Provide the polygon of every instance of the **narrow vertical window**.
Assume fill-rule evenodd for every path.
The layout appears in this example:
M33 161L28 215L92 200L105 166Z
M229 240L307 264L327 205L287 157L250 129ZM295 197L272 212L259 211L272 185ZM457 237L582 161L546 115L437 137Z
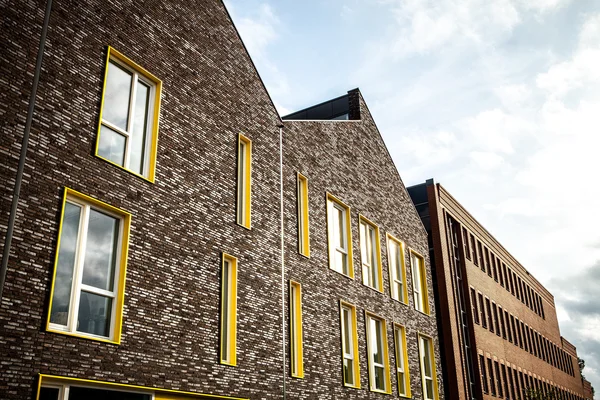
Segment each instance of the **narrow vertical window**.
M340 311L342 343L343 375L344 385L349 387L360 388L359 360L358 355L357 325L356 314L356 308L349 304L340 302Z
M309 223L309 206L308 185L308 181L306 177L299 173L297 174L297 201L298 223L298 249L299 253L307 257L310 257L310 246Z
M480 293L478 293L479 306L480 310L481 322L483 328L487 328L487 323L485 311L484 300L483 295Z
M481 377L483 388L483 392L487 394L488 392L489 394L489 384L488 380L487 375L485 360L483 355L479 355L479 361L481 373Z
M485 270L484 254L482 244L478 239L477 241L478 254L479 262L479 266L485 273L486 269Z
M488 318L489 330L492 332L494 332L494 325L493 316L491 308L491 303L488 297L485 298L486 304L486 310Z
M408 303L408 295L406 283L406 270L404 254L404 247L402 242L388 234L387 237L388 261L390 279L391 297L396 300L400 301L404 303Z
M468 234L467 229L463 227L462 230L462 237L465 254L466 258L470 260L471 260L471 253Z
M329 264L330 268L349 277L353 278L354 274L352 264L352 240L350 226L350 208L330 194L327 194L327 201L328 229L329 258Z
M96 155L114 164L154 182L159 109L160 103L161 81L120 53L109 46L105 75L96 148Z
M411 265L412 271L413 291L415 307L418 311L429 314L428 290L427 285L424 261L423 257L411 250Z
M478 260L476 244L475 238L473 234L469 234L471 246L472 256L473 261L475 265L478 265Z
M472 309L473 318L475 323L478 324L480 323L478 306L477 304L476 293L474 288L470 288L470 294Z
M361 248L362 275L363 284L379 291L383 291L382 276L379 230L377 226L365 218L360 215L359 220L360 246Z
M235 366L236 362L237 318L237 259L227 254L222 254L221 292L221 336L220 363Z
M81 336L118 343L120 340L129 230L131 218L130 214L73 190L66 188L64 192L62 217L60 225L50 306L47 323L47 330L73 335Z
M439 397L434 354L433 349L433 343L432 339L423 335L419 335L419 349L421 373L423 392L423 398L426 400L437 400Z
M487 360L487 364L490 378L490 384L491 392L492 396L496 396L496 385L492 361L488 356Z
M498 360L494 360L494 366L495 370L496 382L498 395L501 399L504 395L504 392L502 382L502 377L500 373L500 368Z
M300 378L304 378L303 361L303 350L302 327L302 306L301 285L296 282L290 281L290 333L291 365L291 373L293 377Z
M396 357L397 378L399 395L407 398L411 397L410 379L408 361L408 354L406 340L406 330L404 326L394 325L394 333Z
M390 383L389 356L388 352L387 333L385 320L381 319L370 314L366 313L367 342L369 369L369 373L370 387L371 391L389 393L391 392Z
M237 223L247 228L251 228L251 170L252 144L251 140L240 134L238 138L237 191L237 200L236 204L237 216Z
M499 336L501 335L501 331L499 321L498 311L496 303L492 303L493 305L493 311L495 327L495 331L498 337Z

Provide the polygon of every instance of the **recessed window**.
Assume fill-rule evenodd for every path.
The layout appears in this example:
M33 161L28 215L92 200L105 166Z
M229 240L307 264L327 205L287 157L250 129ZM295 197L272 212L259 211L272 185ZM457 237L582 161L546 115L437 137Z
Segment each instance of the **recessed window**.
M470 260L471 260L471 253L469 239L467 230L463 226L462 231L462 239L466 258Z
M491 307L491 303L488 297L485 298L486 305L486 309L488 318L489 330L492 332L494 332L494 324L492 311Z
M476 295L475 289L471 287L470 290L470 297L471 301L473 318L475 323L478 324L480 323L479 313Z
M65 188L62 213L47 329L51 331L109 341L118 343L120 340L129 232L131 218L130 214L73 190Z
M486 368L484 356L480 354L479 357L479 361L481 374L481 378L483 387L483 392L487 394L488 392L489 394L489 385Z
M156 153L161 89L162 85L161 81L122 54L109 47L100 115L100 120L96 150L96 155L114 164L154 182L155 173Z
M426 400L435 400L439 399L435 362L432 339L423 335L419 335L419 353L423 391L423 398Z
M306 177L298 173L297 178L297 201L298 223L298 249L299 253L307 257L310 256L309 213L308 181Z
M406 271L404 253L404 247L402 242L388 234L387 237L388 261L390 278L391 296L394 299L407 304L408 302L408 294L406 282Z
M327 201L328 231L329 259L329 265L331 269L347 276L353 278L354 274L352 264L352 240L350 226L350 208L330 194L327 194Z
M356 313L356 308L348 303L340 302L340 309L342 343L343 373L344 385L349 387L360 388L359 360L358 351L357 326Z
M408 354L406 340L406 330L404 326L394 325L394 333L396 356L396 364L398 388L399 395L406 397L411 397L410 379L408 361Z
M380 255L380 245L379 230L377 226L360 215L359 220L360 246L361 248L362 275L363 284L379 291L383 291L382 278L381 258Z
M223 252L222 257L221 286L221 319L220 323L221 331L220 356L220 363L235 366L237 361L236 351L237 329L237 259Z
M411 263L413 287L413 297L416 309L426 314L429 314L428 290L427 286L425 266L423 257L417 253L411 250Z
M237 223L242 226L249 228L251 227L251 170L252 144L251 140L240 134L238 137L238 163L237 167L238 171L237 176L237 200L236 204L237 216Z
M479 306L481 319L481 323L483 328L487 328L487 322L486 318L484 302L484 298L482 294L480 293L478 293Z
M300 378L304 378L303 361L302 321L302 305L301 286L299 283L291 281L290 284L290 333L291 365L291 373L293 377Z
M487 361L487 365L490 377L490 384L491 392L492 396L496 396L496 384L494 375L494 371L492 363L492 361L488 356Z
M378 392L388 393L391 391L390 384L389 360L386 327L385 320L381 319L370 314L366 313L367 343L369 367L369 372L370 390Z

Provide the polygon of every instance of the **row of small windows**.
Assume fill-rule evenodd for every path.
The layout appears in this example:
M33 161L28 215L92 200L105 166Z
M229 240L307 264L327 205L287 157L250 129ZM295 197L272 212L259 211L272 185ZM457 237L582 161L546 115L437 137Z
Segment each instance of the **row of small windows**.
M467 259L472 260L475 265L479 267L509 292L538 315L545 319L545 315L542 297L532 288L525 282L509 267L476 238L471 232L470 234L464 226L462 229L462 241Z
M501 361L479 354L479 366L483 392L492 396L509 400L526 400L532 398L541 398L540 394L545 394L544 398L553 398L563 400L585 400L581 396L557 386L526 371L519 369L515 366Z
M496 335L525 350L555 367L574 377L573 358L563 350L517 318L482 294L471 287L470 292L472 310L474 322L489 330Z

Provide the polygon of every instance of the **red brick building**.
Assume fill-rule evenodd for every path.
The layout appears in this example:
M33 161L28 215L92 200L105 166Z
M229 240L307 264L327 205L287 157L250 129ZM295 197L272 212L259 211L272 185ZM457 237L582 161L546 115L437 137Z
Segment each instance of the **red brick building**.
M455 199L441 185L429 180L425 183L407 188L429 234L430 255L436 290L436 300L444 376L445 392L448 399L485 399L502 398L514 400L523 400L526 391L533 390L545 392L557 391L558 397L566 400L585 399L575 347L561 336L553 296Z

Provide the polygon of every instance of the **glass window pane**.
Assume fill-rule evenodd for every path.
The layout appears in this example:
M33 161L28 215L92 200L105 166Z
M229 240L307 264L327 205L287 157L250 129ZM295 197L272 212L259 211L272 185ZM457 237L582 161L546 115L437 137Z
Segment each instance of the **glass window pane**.
M374 319L370 319L370 332L372 347L371 351L374 362L379 364L383 364L383 346L382 341L381 322Z
M354 385L354 375L353 364L353 360L349 359L344 359L343 365L344 369L344 375L345 383L350 385Z
M430 342L426 339L422 339L423 353L423 358L424 372L426 377L431 378L432 378L431 354Z
M124 165L126 138L122 135L107 127L102 124L98 146L98 155L111 161L123 167Z
M385 390L385 372L383 367L378 367L377 365L374 369L375 377L375 385L376 389L381 390Z
M74 265L75 261L81 212L81 207L68 202L65 205L58 258L51 309L50 322L66 326L68 322L72 285Z
M39 400L59 400L60 389L56 388L42 387L40 390Z
M223 312L221 318L222 339L221 352L221 356L222 360L228 361L228 347L229 339L228 341L229 329L229 288L230 280L229 276L230 262L226 260L224 263L223 272L222 282L223 288L222 287L223 293L222 292L223 300Z
M342 313L343 315L343 322L344 344L344 353L347 355L352 356L353 348L351 340L351 331L352 327L351 318L351 314L349 310L343 309Z
M116 126L126 131L127 129L131 87L132 75L114 63L109 61L108 72L105 85L104 102L102 119L107 121Z
M112 307L112 299L94 294L82 291L80 297L77 331L107 337L109 336L109 331Z
M334 218L336 222L337 232L336 231L337 238L337 243L340 248L345 249L344 230L344 211L336 207L334 207L335 211L334 215L336 216Z
M151 396L146 394L132 393L109 390L91 388L71 387L69 391L69 400L104 400L108 399L115 400L150 400Z
M238 222L240 224L244 224L246 219L245 212L245 202L246 172L245 174L246 166L246 144L240 140L239 142L238 155L238 194L237 192Z
M426 379L425 383L426 385L426 398L429 399L433 399L434 397L433 381L430 379Z
M114 286L114 276L116 260L117 244L119 233L119 220L93 209L90 209L86 249L84 263L82 283L91 286L110 291L112 291Z
M405 394L406 392L405 382L405 378L403 373L398 373L398 380L399 390L400 394Z
M347 269L346 260L346 254L336 251L335 254L335 266L337 271L342 272L346 275L348 273Z
M145 155L146 139L148 115L147 116L148 111L150 92L150 87L138 80L134 110L134 117L129 148L130 153L129 158L129 164L128 168L136 173L143 174L144 161Z

